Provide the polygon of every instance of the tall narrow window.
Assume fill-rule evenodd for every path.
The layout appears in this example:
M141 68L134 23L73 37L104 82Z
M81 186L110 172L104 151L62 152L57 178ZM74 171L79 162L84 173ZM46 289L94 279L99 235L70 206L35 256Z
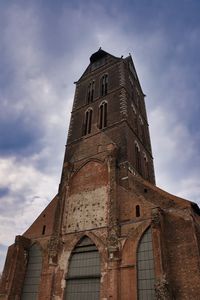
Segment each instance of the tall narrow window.
M155 298L155 287L154 289L155 280L154 263L153 252L152 237L151 228L148 228L143 235L139 243L137 254L137 274L138 296L138 300L148 299L150 300L154 300Z
M100 256L98 250L95 245L88 237L84 237L80 242L75 248L72 253L71 258L69 262L69 268L67 278L66 277L67 282L66 289L65 300L99 300L100 294Z
M104 101L100 104L99 109L99 128L101 129L106 127L107 125L107 103L108 102Z
M108 87L108 75L106 74L105 73L101 79L101 96L103 96L107 95Z
M138 205L136 205L136 217L140 217L140 206Z
M43 236L45 233L46 229L46 225L43 225L42 234Z
M140 151L139 147L137 143L135 143L135 156L136 170L139 171L137 172L141 174L141 162Z
M41 252L38 246L39 245L34 244L30 249L28 255L28 262L24 280L23 289L21 299L22 300L38 299L38 292L39 288L40 280L42 265L42 257Z
M93 101L94 97L94 86L95 84L94 80L90 82L88 86L87 101L87 103L89 103Z
M85 115L84 126L84 135L86 135L90 133L91 133L92 117L92 109L90 108L86 111Z

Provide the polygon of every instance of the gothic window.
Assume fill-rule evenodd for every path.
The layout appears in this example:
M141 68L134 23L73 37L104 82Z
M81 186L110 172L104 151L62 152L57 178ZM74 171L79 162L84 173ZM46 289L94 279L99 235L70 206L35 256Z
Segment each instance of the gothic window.
M140 150L139 146L135 141L135 156L136 170L139 171L137 172L141 174L141 163Z
M108 75L106 74L105 73L101 79L101 96L103 96L107 95L108 85Z
M88 86L87 101L87 103L89 103L93 101L94 97L94 86L95 84L94 80L90 82Z
M88 237L84 237L72 252L72 254L69 263L69 268L67 278L66 277L67 282L66 289L65 300L99 300L100 294L100 256L98 250L95 245Z
M92 116L92 114L93 112L91 108L90 108L86 111L85 115L84 126L84 135L86 135L90 133L91 133Z
M140 206L138 205L136 205L136 217L140 217Z
M24 280L23 289L21 299L22 300L38 299L38 292L39 288L40 280L42 265L42 257L40 249L35 243L29 250L28 255L28 260L27 267Z
M105 128L107 125L107 103L108 102L104 101L100 104L99 109L99 129Z
M149 300L154 300L155 298L155 287L154 289L155 280L154 263L153 252L152 237L151 228L148 228L143 235L139 243L138 249L137 252L137 274L138 296L138 300L148 299Z

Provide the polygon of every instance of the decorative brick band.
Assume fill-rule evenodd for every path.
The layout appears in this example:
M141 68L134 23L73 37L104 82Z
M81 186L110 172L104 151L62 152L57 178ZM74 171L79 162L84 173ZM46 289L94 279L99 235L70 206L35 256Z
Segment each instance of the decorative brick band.
M127 101L127 97L125 89L122 89L120 93L120 97L119 95L120 101L120 112L123 116L127 117L128 116Z

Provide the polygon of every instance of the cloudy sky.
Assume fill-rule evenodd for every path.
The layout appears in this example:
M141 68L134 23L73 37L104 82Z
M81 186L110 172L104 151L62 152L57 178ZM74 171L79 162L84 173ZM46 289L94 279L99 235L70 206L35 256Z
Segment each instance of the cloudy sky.
M106 51L117 56L126 56L131 53L145 94L151 135L155 166L157 185L170 192L200 204L200 185L199 181L200 169L200 103L199 99L200 91L200 0L195 0L122 0L80 1L26 0L0 1L0 172L0 271L2 268L7 246L13 242L15 235L22 234L57 192L59 182L74 91L74 82L79 78L88 64L90 55L101 47Z

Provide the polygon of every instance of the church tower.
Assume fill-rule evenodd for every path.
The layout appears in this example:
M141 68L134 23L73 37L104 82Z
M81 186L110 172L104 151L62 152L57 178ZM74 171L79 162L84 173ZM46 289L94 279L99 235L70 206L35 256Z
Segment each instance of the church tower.
M109 300L198 299L200 292L200 211L195 203L176 197L156 187L152 154L147 117L143 92L131 56L125 58L114 56L100 49L91 56L89 65L76 84L76 88L61 177L58 193L43 212L22 236L17 236L14 244L9 247L0 288L0 299L16 299L29 300L33 299L80 300Z

